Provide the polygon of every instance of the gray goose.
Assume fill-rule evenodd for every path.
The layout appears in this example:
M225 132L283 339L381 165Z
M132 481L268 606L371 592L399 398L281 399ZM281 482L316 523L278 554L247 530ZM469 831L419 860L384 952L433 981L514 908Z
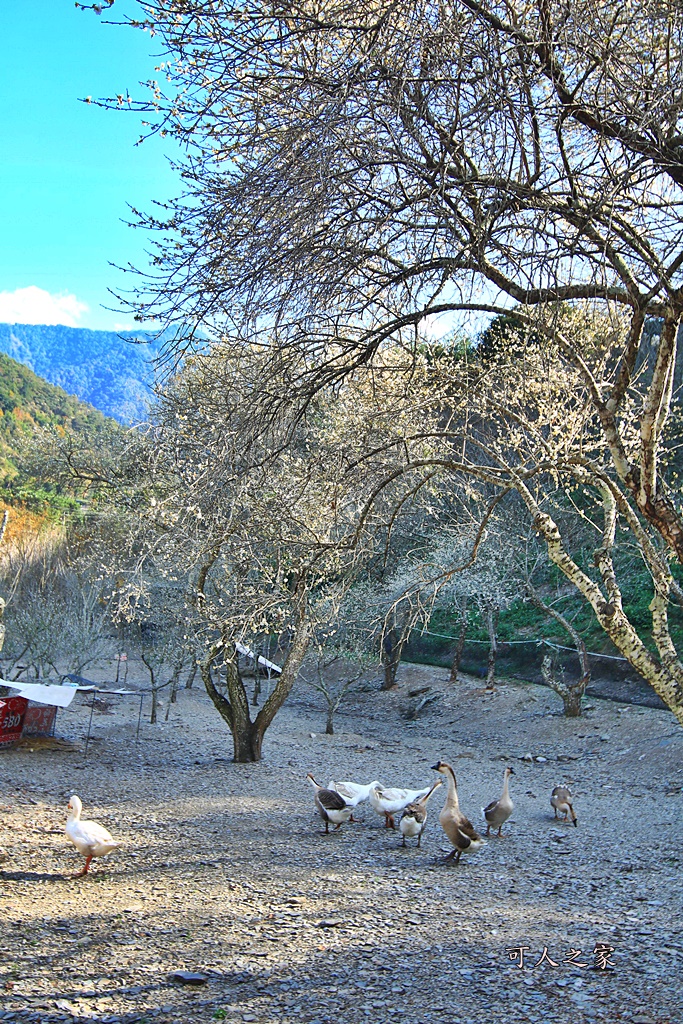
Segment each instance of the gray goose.
M448 790L445 803L439 817L440 822L443 829L455 849L445 858L446 862L454 860L457 865L463 852L471 853L476 851L485 844L485 840L478 834L469 820L460 809L457 791L456 777L453 768L443 761L439 761L432 769L446 776L448 786Z
M399 824L399 829L403 837L402 846L406 847L406 837L417 837L417 848L421 846L421 837L427 823L427 804L433 792L444 783L439 778L426 795L411 803L403 810Z
M514 773L513 767L505 767L504 776L503 790L500 798L489 803L482 811L483 816L487 824L486 836L490 835L491 827L498 829L497 836L502 838L502 827L511 815L514 806L509 794L509 776Z
M308 772L307 777L315 791L315 804L319 814L325 824L325 834L329 834L329 823L335 824L335 831L351 817L352 810L340 794L333 790L324 788L317 783L312 774Z
M551 805L554 809L554 815L557 820L558 810L565 815L562 820L566 822L570 817L575 827L578 823L573 807L573 799L570 789L566 786L559 785L555 787L552 792L550 799Z

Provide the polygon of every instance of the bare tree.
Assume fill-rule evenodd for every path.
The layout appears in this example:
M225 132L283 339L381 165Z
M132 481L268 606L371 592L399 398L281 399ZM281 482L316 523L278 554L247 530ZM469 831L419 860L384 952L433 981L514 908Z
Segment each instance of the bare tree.
M140 607L148 620L163 627L167 602L192 620L183 629L189 649L197 651L197 637L201 637L200 671L209 696L231 730L236 761L260 760L264 735L291 690L317 625L330 623L330 607L336 608L374 548L374 535L384 524L378 502L373 522L359 529L357 511L377 484L373 474L360 465L356 474L343 474L332 401L318 400L308 420L299 422L295 432L274 422L268 432L255 436L251 415L255 390L265 382L266 357L256 349L234 352L218 345L194 359L164 388L152 427L115 441L120 453L97 459L94 452L75 448L69 438L62 441L62 470L106 488L113 509L108 520L101 497L99 521L110 525L119 542L103 557L118 614L134 619ZM289 634L282 671L275 679L273 689L253 718L235 654L235 643L250 645L259 636ZM279 446L280 454L275 460L269 454Z
M315 667L316 677L311 682L312 687L323 696L326 708L325 734L334 735L334 716L351 687L360 679L363 673L362 666L351 672L343 670L339 663L341 659L339 655L335 654L326 659L322 651L318 656Z

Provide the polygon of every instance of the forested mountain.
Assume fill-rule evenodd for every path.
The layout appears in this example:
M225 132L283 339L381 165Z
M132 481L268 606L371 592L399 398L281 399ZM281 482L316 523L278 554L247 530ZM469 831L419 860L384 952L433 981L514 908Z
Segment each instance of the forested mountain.
M7 484L17 476L16 453L22 441L37 427L52 427L61 432L71 430L87 432L105 425L105 416L93 407L66 393L62 388L52 385L18 362L0 352L0 481Z
M143 333L100 331L60 326L0 324L0 351L31 368L38 375L121 422L135 422L146 416L153 373L152 361L158 346ZM134 343L136 338L144 339L143 343Z

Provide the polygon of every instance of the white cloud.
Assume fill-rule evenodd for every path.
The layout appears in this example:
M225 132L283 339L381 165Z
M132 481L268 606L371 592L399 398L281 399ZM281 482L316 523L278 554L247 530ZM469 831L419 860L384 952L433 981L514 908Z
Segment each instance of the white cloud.
M54 295L36 286L32 285L24 288L19 288L12 292L0 292L0 322L6 323L52 325L59 324L74 327L79 326L79 322L84 313L88 312L89 307L74 295L65 293Z

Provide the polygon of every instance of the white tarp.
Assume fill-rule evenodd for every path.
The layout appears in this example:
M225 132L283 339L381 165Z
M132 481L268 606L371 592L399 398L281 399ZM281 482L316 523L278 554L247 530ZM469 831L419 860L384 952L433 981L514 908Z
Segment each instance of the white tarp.
M277 674L281 674L282 668L264 657L259 655L258 658L258 664L268 669ZM253 660L255 656L253 651L248 648L240 642L235 642L235 648L240 654Z
M17 692L16 695L41 704L64 708L69 707L77 691L77 687L73 685L66 685L27 683L0 679L0 684L8 687Z

